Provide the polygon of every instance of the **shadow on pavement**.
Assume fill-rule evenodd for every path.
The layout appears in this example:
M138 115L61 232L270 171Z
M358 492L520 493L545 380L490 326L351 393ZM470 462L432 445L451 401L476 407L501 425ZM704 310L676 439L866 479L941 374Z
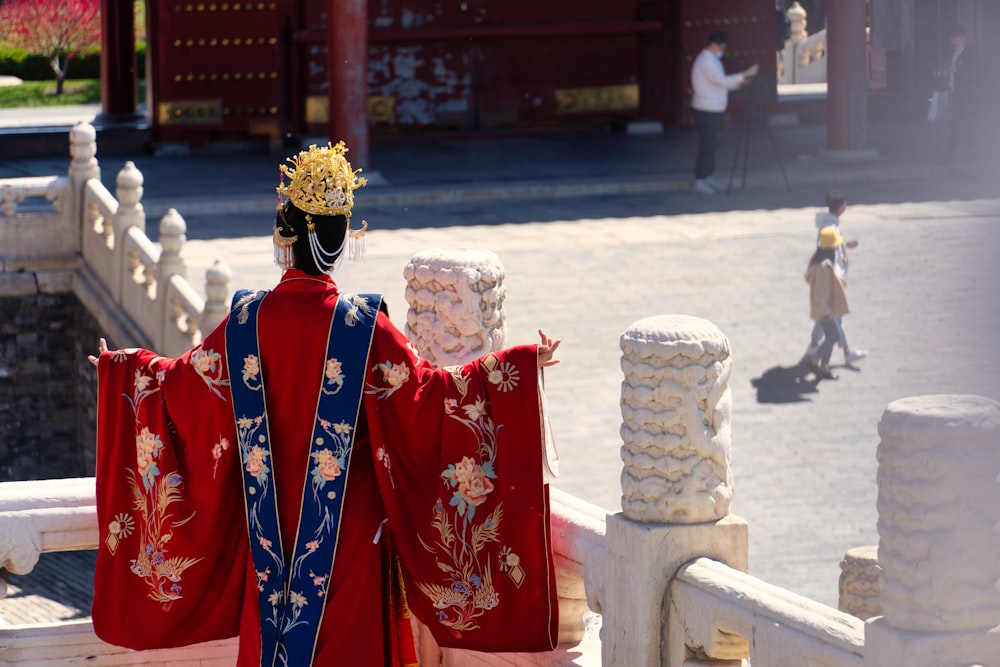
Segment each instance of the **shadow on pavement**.
M794 403L812 400L804 394L818 393L817 386L819 381L809 368L801 363L788 367L776 366L767 370L759 377L751 380L751 385L757 389L757 402L762 403Z

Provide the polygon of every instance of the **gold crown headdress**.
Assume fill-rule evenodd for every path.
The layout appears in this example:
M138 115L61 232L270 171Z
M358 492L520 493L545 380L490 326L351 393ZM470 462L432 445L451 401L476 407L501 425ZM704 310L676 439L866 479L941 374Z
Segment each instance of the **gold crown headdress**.
M313 145L293 158L286 159L294 168L284 164L280 165L280 182L276 189L278 196L278 210L283 214L285 204L289 202L306 214L309 243L314 262L320 270L331 272L337 270L344 255L344 248L349 238L351 243L350 253L353 260L365 256L364 235L368 224L364 220L360 229L350 230L350 217L354 202L354 190L367 185L366 179L358 176L362 169L353 170L345 155L348 150L342 140L335 145L329 144L323 148ZM329 252L318 242L312 215L333 216L343 215L348 218L347 231L340 248L334 253ZM298 237L282 236L277 225L274 232L275 261L282 269L293 265L291 247ZM290 179L286 187L284 180L285 175Z

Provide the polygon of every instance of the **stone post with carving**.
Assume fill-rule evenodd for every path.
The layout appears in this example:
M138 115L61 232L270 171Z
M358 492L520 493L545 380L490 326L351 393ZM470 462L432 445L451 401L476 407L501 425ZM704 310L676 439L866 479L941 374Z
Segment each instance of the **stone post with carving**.
M81 121L73 126L69 133L69 149L71 160L68 172L72 194L69 202L64 203L64 215L69 216L75 223L75 247L82 248L83 221L87 216L81 216L83 201L83 188L87 180L92 179L100 180L101 176L99 164L96 158L97 151L96 130L91 124Z
M506 341L506 326L503 305L506 293L503 283L505 271L497 255L489 251L433 248L416 253L403 271L407 286L405 296L409 306L405 333L421 355L437 367L464 364L492 351L502 349Z
M119 278L113 282L113 297L120 302L122 291L122 281L127 279L125 248L125 237L130 227L136 227L144 233L146 225L144 208L141 202L144 178L133 162L127 161L116 177L116 198L119 203L117 212L112 223L115 250L112 255L115 265L111 274Z
M907 398L889 404L879 424L878 521L882 616L867 621L864 664L869 667L895 664L910 667L939 667L943 665L994 665L1000 651L1000 543L1000 402L976 396L938 395Z
M878 563L878 546L862 546L849 549L840 563L841 573L839 581L839 590L838 609L855 617L864 620L881 615L879 580L881 569Z
M808 36L807 29L807 13L798 1L795 1L786 12L786 16L789 20L790 34L789 41L792 45L796 45L806 40Z
M229 312L229 305L228 298L231 292L230 285L232 277L232 272L228 265L217 258L206 271L205 293L206 297L203 310L199 322L199 328L206 335L214 329Z
M748 533L746 521L729 513L733 485L730 456L731 393L728 384L731 367L729 339L712 323L695 317L673 315L647 318L634 323L621 335L623 381L621 395L622 427L622 512L607 517L606 543L608 556L604 572L587 572L588 600L603 615L602 640L602 664L636 667L680 666L687 657L681 629L670 628L669 583L680 566L697 557L709 557L746 572L748 565ZM738 660L746 656L746 644L735 643L732 654L715 658Z
M158 263L157 279L160 284L161 291L165 288L167 280L173 275L178 274L186 278L186 266L181 254L186 238L186 223L180 214L174 209L170 207L160 222L159 229L160 243L162 250Z
M97 152L96 129L89 123L80 121L71 128L69 135L69 150L71 158L69 173L77 200L85 182L90 178L100 179L100 168L96 156Z

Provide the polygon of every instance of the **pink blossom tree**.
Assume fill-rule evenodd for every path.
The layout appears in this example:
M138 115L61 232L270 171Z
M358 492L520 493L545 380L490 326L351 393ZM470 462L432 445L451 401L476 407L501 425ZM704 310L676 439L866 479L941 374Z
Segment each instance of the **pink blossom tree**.
M18 48L28 53L42 55L48 58L56 79L56 95L62 94L68 65L72 59L81 49L101 44L100 0L4 0L0 6L0 24L5 27L4 41L11 47Z

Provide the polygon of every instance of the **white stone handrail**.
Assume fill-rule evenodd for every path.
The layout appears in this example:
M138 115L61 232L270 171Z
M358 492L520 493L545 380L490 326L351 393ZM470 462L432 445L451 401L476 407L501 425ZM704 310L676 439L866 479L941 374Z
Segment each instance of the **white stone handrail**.
M51 202L61 195L62 191L68 184L68 179L64 177L50 176L42 177L24 177L5 179L0 184L0 216L11 217L15 214L18 204L29 198L44 198Z
M681 568L671 586L668 622L678 631L667 633L672 641L668 647L669 665L682 665L688 652L712 660L739 660L749 657L752 664L770 667L800 667L804 665L821 665L825 667L861 667L863 663L864 639L864 623L852 616L775 586L708 558L699 558Z
M74 165L84 180L80 188L83 214L80 252L86 265L105 287L110 297L146 335L150 345L165 355L177 355L199 342L205 327L213 327L225 315L231 271L218 262L206 272L208 304L187 281L182 252L185 241L186 223L176 210L170 209L160 222L160 244L152 242L145 233L145 214L141 203L143 177L132 162L127 162L117 176L117 198L101 183L93 154L85 150L94 164ZM74 129L76 139L89 136L80 126ZM79 141L77 147L86 146L87 141Z
M119 290L119 302L130 314L147 312L157 297L157 267L161 250L142 232L135 228L130 228L126 233L123 243L124 269L121 273L121 284ZM156 331L146 331L152 334L155 341L158 337Z
M81 254L89 266L111 292L112 299L120 299L120 287L115 287L120 283L118 262L116 260L115 246L121 242L116 239L113 221L118 212L118 202L110 192L98 180L89 180L82 190L83 195L82 210L83 214Z
M139 652L106 644L97 637L89 620L69 620L57 623L17 626L3 629L3 639L0 643L0 665L29 665L33 667L62 667L68 664L83 664L99 667L167 667L181 665L221 667L235 664L239 647L235 638L180 647Z
M790 28L790 34L780 54L778 62L779 84L802 84L825 83L827 79L826 69L827 43L826 28L811 34L807 33L807 14L798 2L794 2L786 12Z
M98 549L99 545L94 477L74 479L0 483L0 568L16 574L27 574L33 569L41 553ZM105 644L95 637L90 620L48 625L0 628L0 664L19 664L24 660L33 665L56 665L85 655L108 661L88 664L160 664L174 664L185 659L195 661L224 657L230 665L235 657L235 643L231 640L209 643L178 649L137 653ZM561 599L560 644L574 644L584 639L581 624L570 617L586 611L582 580L583 562L589 558L602 557L603 510L557 490L552 491L552 526L558 585ZM527 659L504 663L512 665L570 665L571 656L564 660L556 651L551 660ZM468 661L460 664L484 664L472 654ZM134 659L114 659L110 656L134 654ZM0 582L0 599L6 594L6 587Z
M96 518L94 477L77 479L0 483L0 568L16 574L27 574L32 570L43 552L69 551L96 548L98 536ZM0 598L6 593L5 586L0 585Z
M167 309L163 332L164 348L176 349L180 348L185 350L200 342L202 335L199 322L204 309L204 300L187 280L181 276L175 274L169 278L166 287L166 303Z

